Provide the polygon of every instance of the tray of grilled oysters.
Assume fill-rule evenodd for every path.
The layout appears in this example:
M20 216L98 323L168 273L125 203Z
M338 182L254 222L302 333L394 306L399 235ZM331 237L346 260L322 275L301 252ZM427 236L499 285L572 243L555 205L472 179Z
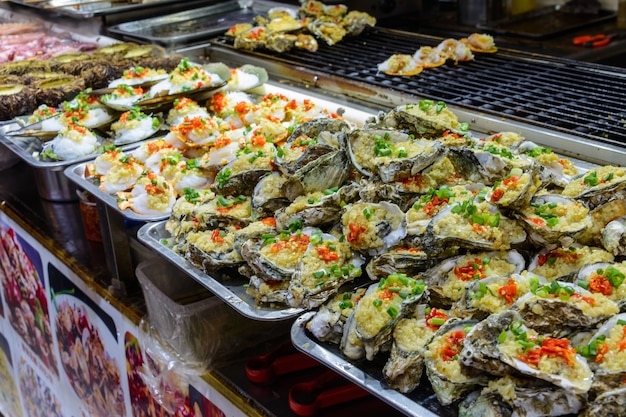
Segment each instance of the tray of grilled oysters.
M181 58L173 70L136 66L125 69L119 78L112 79L105 88L95 89L89 88L75 91L70 100L59 100L58 106L42 103L31 113L16 117L2 124L0 137L7 146L31 165L43 168L68 165L92 159L112 147L126 150L137 146L140 142L164 135L169 131L163 117L163 112L172 107L175 100L183 96L200 100L205 99L227 84L227 79L231 76L229 68L223 64L215 63L202 66L191 62L186 58Z
M621 416L626 396L626 167L588 164L568 159L511 131L482 135L467 129L442 102L424 101L402 105L368 120L362 127L348 131L344 139L352 173L338 191L356 184L359 193L351 200L342 197L336 220L321 227L363 257L362 270L369 284L340 287L322 302L303 306L307 311L294 322L291 334L294 345L410 416L536 415L541 416ZM315 293L316 284L327 285L320 271L331 270L320 262L312 269L303 256L296 268L318 271L308 281L294 274L291 278L291 291ZM277 220L294 206L275 211ZM314 226L303 216L299 216L305 226ZM287 300L290 306L297 297L292 294Z

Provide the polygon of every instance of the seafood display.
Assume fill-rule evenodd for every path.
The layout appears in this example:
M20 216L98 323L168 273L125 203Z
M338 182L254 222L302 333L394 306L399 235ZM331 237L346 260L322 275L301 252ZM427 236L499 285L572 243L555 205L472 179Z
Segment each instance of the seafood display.
M3 226L0 229L1 234L0 257L0 276L4 293L4 299L7 305L7 314L12 327L25 343L41 360L45 367L55 374L58 373L53 347L53 338L46 292L43 281L40 257L17 236L14 229Z
M425 69L438 67L444 64L448 61L452 61L455 65L459 62L470 61L476 59L474 53L494 53L498 50L491 35L478 33L472 33L468 37L459 39L459 40L451 38L443 40L436 47L426 46L420 46L413 55L407 54L394 54L384 61L378 64L378 70L389 75L410 76L417 75Z
M266 15L255 16L253 23L238 23L232 26L225 32L225 36L232 38L235 48L248 50L265 49L279 53L285 52L295 48L313 52L318 50L318 40L332 46L339 42L346 36L357 36L369 27L375 26L376 18L367 13L355 10L349 11L345 5L341 4L326 5L320 1L310 0L301 0L297 11L284 7L276 7L269 9Z
M56 309L56 331L57 345L64 371L73 390L92 416L125 416L124 397L119 366L115 360L108 352L112 349L114 340L110 334L106 334L109 330L98 320L98 316L85 304L77 298L70 295L56 294L54 298Z

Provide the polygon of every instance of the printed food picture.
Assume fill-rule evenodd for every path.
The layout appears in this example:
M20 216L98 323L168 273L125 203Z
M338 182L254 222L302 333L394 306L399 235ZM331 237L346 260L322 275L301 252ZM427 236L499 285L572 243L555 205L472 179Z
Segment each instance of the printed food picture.
M18 417L23 416L20 404L19 395L17 389L16 380L14 379L12 371L14 367L11 358L11 354L10 347L7 340L4 335L0 334L0 403L7 407L3 410L9 414L7 415Z
M121 378L121 365L116 358L118 347L115 325L110 317L89 299L81 290L77 288L51 264L49 268L57 348L66 380L77 397L84 411L94 417L120 417L126 415Z
M7 315L12 327L28 346L42 361L47 368L54 373L59 374L52 348L53 342L47 297L43 282L41 260L37 252L19 237L13 229L0 224L0 259L3 296L8 308Z
M59 398L54 394L58 391L52 389L48 382L41 378L29 364L22 358L19 365L19 385L27 417L63 417L62 407Z

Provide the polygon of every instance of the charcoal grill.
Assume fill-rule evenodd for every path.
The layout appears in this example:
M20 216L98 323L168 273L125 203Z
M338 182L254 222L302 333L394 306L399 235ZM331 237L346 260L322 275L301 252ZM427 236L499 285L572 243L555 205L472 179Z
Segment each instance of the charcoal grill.
M210 49L211 59L228 61L234 64L251 63L264 66L274 76L312 86L387 108L415 99L427 98L444 101L463 118L472 121L478 130L486 131L519 130L528 138L542 143L571 156L584 159L623 164L626 151L626 73L623 69L508 49L500 49L496 54L476 54L475 61L446 64L438 68L426 69L419 75L410 77L390 76L378 71L376 66L395 53L412 54L422 45L436 46L441 38L382 28L374 28L356 37L346 38L337 45L329 46L322 43L316 53L298 50L280 54L259 50L251 52L235 49L227 36L212 39Z

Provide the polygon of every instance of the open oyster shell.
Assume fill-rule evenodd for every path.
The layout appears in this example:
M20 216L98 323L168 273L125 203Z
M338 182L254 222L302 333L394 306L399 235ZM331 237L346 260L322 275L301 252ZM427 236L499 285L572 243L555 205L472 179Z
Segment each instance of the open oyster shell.
M621 388L601 394L596 399L589 403L583 412L578 415L581 417L611 417L620 415L626 407L626 388Z
M453 304L451 311L453 315L457 317L470 318L481 320L492 314L496 314L507 309L511 308L515 301L526 293L530 291L530 283L527 277L519 274L513 274L505 276L493 276L473 282L466 286L463 296Z
M459 399L466 393L473 390L479 385L485 385L490 376L473 368L466 366L459 358L467 335L478 322L474 320L464 320L451 318L440 327L429 341L423 350L423 354L425 358L426 374L438 400L444 406L449 405Z
M448 318L447 312L425 305L419 305L414 316L401 319L393 329L393 341L390 355L383 369L383 376L389 386L403 393L408 393L414 390L420 383L424 367L424 358L421 351L435 333Z
M432 253L437 253L450 244L474 250L505 250L525 244L527 234L523 227L516 221L505 216L494 206L477 198L471 197L461 202L457 202L442 209L431 221L428 225L424 241L425 249Z
M405 131L417 137L436 139L440 137L447 131L460 131L463 127L454 113L442 101L424 100L420 100L418 103L401 105L382 116L381 125L390 128Z
M508 251L495 251L473 252L448 258L424 272L415 276L427 282L431 301L434 305L450 309L451 305L463 297L467 286L475 281L479 282L491 276L509 276L520 273L525 268L525 260L521 254L513 249Z
M562 194L568 197L585 199L591 209L614 199L622 199L626 198L626 167L610 166L602 166L590 170L582 174L575 176L563 189Z
M545 246L559 243L565 246L572 244L592 223L588 208L580 201L554 194L544 194L533 197L529 205L517 212L515 216L520 218L528 233L529 238L538 246Z
M214 272L221 268L230 267L235 267L243 263L243 259L235 249L234 244L236 228L233 226L229 226L231 227L211 229L199 231L191 231L185 234L183 241L177 244L174 250L182 255L191 262L202 270L208 273Z
M557 416L575 414L582 410L585 404L585 394L571 393L568 389L560 388L537 379L527 378L517 378L506 376L493 381L481 391L474 391L459 403L459 417L500 416L505 417L514 416Z
M321 306L311 319L307 322L306 327L318 340L338 344L340 343L344 330L344 326L348 318L364 294L365 294L366 288L359 287L352 291L341 292L335 295Z
M538 280L533 283L531 278L531 291L517 300L513 307L520 314L527 325L540 333L556 337L564 337L576 331L591 328L615 314L619 311L617 304L602 294L592 293L572 283L555 281L541 285Z
M412 312L423 295L425 289L422 282L400 274L393 274L371 285L355 309L353 317L355 331L363 346L366 359L373 360L378 351L384 351L390 349L393 327L403 317Z
M284 186L284 194L291 202L297 197L304 194L318 191L322 191L341 186L348 177L350 164L345 150L339 149L325 154L321 156L299 169L289 177Z
M623 216L606 224L602 232L601 242L603 247L608 251L612 253L616 256L626 256L626 216Z
M384 184L405 179L418 173L445 155L448 149L441 142L417 139L412 135L399 130L377 129L356 129L348 136L348 144L349 154L353 164L362 174L368 177L378 177Z
M383 252L394 245L406 236L405 219L404 213L394 204L383 202L379 203L356 203L345 206L341 219L342 228L348 242L354 250L374 256Z
M317 307L323 303L344 284L362 275L361 267L364 262L363 258L353 253L348 245L333 235L318 232L314 232L311 236L309 247L303 255L291 278L288 293L288 302L293 307L299 307L310 309Z
M289 205L290 201L284 196L283 187L288 178L279 172L272 172L262 177L253 188L252 195L252 208L260 214L260 215L271 216L278 210Z
M528 267L528 271L545 278L549 281L556 280L567 281L571 281L581 268L586 264L600 262L611 262L615 259L612 254L600 248L589 246L584 246L577 244L573 244L575 245L558 247L553 249L544 248L532 257Z
M492 315L480 322L468 333L460 355L463 364L500 376L508 374L529 376L544 380L575 393L584 394L588 392L591 386L593 374L586 361L582 356L578 355L567 339L555 339L545 336L526 326L520 314L513 310L508 310Z
M601 293L616 303L622 312L626 310L626 284L625 280L626 272L626 261L619 263L609 263L607 262L593 263L581 268L576 277L576 284L583 287L594 293Z

